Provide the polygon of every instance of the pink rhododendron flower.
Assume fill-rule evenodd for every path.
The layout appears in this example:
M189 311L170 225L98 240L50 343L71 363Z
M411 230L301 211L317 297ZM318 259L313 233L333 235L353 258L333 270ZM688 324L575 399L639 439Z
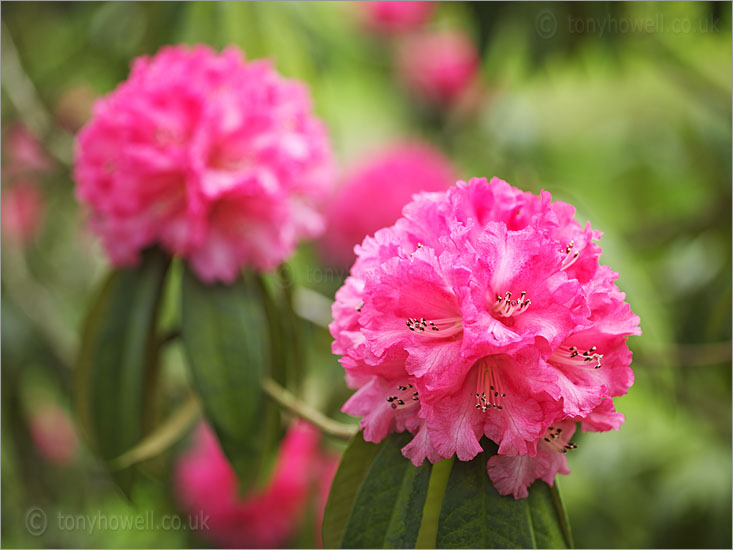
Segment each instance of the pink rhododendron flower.
M433 462L456 455L459 460L470 460L483 450L478 441L485 435L499 445L498 455L489 459L488 472L500 492L520 498L535 479L542 478L551 483L557 473L568 473L564 452L574 446L568 441L578 420L587 431L618 429L624 417L614 411L612 398L624 394L633 382L627 336L640 333L638 321L615 284L616 273L600 263L599 233L574 221L574 207L555 201L544 190L539 196L523 192L496 178L461 181L446 192L417 194L396 223L369 236L356 248L357 258L343 287L337 292L330 329L350 386L357 389L342 410L361 417L365 440L378 442L391 432L409 431L415 436L402 452L418 466L426 458Z
M2 191L2 195L0 199L0 217L3 237L22 245L27 245L38 233L42 225L45 213L44 200L43 196L36 186L28 181L21 180Z
M50 462L60 465L66 465L72 462L76 457L78 448L78 441L74 427L67 412L55 404L47 403L33 411L30 418L30 431L33 442L41 455Z
M349 267L355 259L353 248L366 236L395 222L400 215L403 206L409 202L413 194L423 191L439 191L447 189L455 180L455 171L448 160L437 150L428 145L417 143L404 143L389 147L365 159L346 179L327 209L327 230L323 238L324 253L336 264Z
M266 270L274 267L291 254L299 238L316 236L324 225L315 207L330 189L331 161L328 141L323 125L312 114L306 86L280 77L266 61L245 61L238 50L229 47L219 55L206 46L188 47L164 47L156 56L136 59L127 81L95 104L93 118L78 135L75 172L78 198L91 209L91 222L115 265L135 264L141 249L156 244L187 259L198 275L205 281L232 281L244 265Z
M438 103L449 103L458 99L474 81L479 67L479 57L474 43L468 35L455 31L442 31L433 33L423 33L405 38L398 51L397 64L399 75L409 89L431 101Z
M386 33L393 33L409 31L419 27L429 19L437 3L429 1L369 1L360 3L359 6L364 13L365 24L374 31Z
M238 496L236 475L223 453L211 429L202 424L197 431L193 449L181 458L176 466L175 477L178 495L182 506L190 516L206 518L205 525L208 529L200 534L217 545L233 548L280 548L287 544L296 532L308 505L316 505L321 518L325 501L321 498L314 504L309 503L309 495L316 482L330 486L335 470L328 465L333 461L322 455L318 449L319 435L313 427L301 421L293 424L282 443L271 478L267 486L242 497Z

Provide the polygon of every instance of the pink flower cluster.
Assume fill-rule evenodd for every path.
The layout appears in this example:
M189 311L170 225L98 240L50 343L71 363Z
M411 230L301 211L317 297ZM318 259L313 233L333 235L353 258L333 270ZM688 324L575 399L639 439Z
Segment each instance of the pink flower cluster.
M308 92L302 84L281 78L266 61L246 62L236 48L226 48L220 55L203 45L191 49L181 46L164 48L152 58L144 57L135 60L128 80L95 104L92 121L78 135L75 170L78 198L91 208L91 222L115 265L135 264L141 249L156 244L187 259L200 277L207 281L232 281L244 265L267 271L290 255L300 237L313 237L321 231L324 223L314 207L327 194L332 178L331 154L324 126L312 115Z
M203 424L198 428L194 448L180 458L176 467L175 478L179 500L184 510L194 518L205 518L201 535L217 545L229 548L280 548L289 543L305 516L306 507L310 504L316 507L317 533L320 525L329 489L338 461L321 453L318 448L319 436L315 429L304 422L298 422L291 427L282 443L272 476L266 487L243 496L238 496L236 475L220 448L215 436L209 427ZM318 498L314 504L308 499L315 486Z
M409 90L430 101L440 104L450 104L456 102L466 94L476 79L480 63L476 46L469 36L459 31L443 31L439 32L423 32L406 38L400 46L397 57L397 68L401 78Z
M447 189L455 180L455 170L441 152L426 144L415 142L408 142L393 145L368 157L352 171L330 202L326 211L327 230L323 238L324 253L333 263L349 268L355 258L353 248L367 236L381 228L392 224L398 219L403 208L411 199L413 194L423 191L441 191Z
M361 2L359 6L363 12L364 22L369 28L377 32L388 33L398 33L412 30L424 24L431 16L438 2L422 1L373 1Z
M552 484L556 473L568 473L565 454L578 421L587 432L618 429L624 417L615 411L611 398L626 393L633 381L627 336L640 333L637 319L614 282L618 275L599 262L598 232L573 220L575 209L543 192L538 196L520 191L500 179L461 181L446 192L418 194L395 224L376 232L356 248L358 257L333 306L333 352L342 356L348 384L358 390L343 407L344 412L361 417L365 440L378 442L391 432L409 431L415 436L402 452L417 465L456 455L459 460L470 460L483 450L478 441L485 435L498 444L498 454L488 460L488 473L500 493L526 498L528 486L539 477Z

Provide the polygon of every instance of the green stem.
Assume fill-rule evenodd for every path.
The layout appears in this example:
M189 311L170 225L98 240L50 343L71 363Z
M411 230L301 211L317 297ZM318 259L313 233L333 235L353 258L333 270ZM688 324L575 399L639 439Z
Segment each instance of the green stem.
M303 418L312 424L324 433L347 441L351 439L358 430L358 426L340 423L328 417L316 409L311 407L271 379L265 379L263 382L263 388L266 394L282 407L299 417Z
M196 419L200 416L201 408L198 398L191 393L182 406L152 432L131 449L111 461L111 469L120 470L135 464L154 457L166 450L182 437Z
M438 525L443 498L448 482L453 465L454 457L443 460L433 465L426 498L424 506L420 528L414 548L423 549L429 549L436 548L437 533Z

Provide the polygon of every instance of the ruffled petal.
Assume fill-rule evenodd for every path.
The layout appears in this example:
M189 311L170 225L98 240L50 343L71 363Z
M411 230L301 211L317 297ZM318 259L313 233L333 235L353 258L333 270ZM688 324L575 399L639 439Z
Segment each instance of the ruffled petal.
M581 421L581 429L585 432L603 432L611 430L618 430L623 423L625 419L623 414L616 412L612 399L606 398L589 414L583 417L575 418Z
M528 488L536 479L542 479L551 486L554 484L554 478L558 473L566 475L570 473L565 454L548 444L549 438L539 441L537 456L506 456L499 454L492 456L487 463L487 471L498 492L503 495L513 494L515 499L528 497ZM554 425L565 432L558 440L565 444L575 431L575 424L567 421Z
M442 459L432 442L427 428L424 421L422 421L411 442L402 448L402 453L406 458L410 459L414 466L419 467L427 458L432 465Z
M423 410L421 414L427 417L427 425L428 431L438 453L444 458L448 458L456 454L459 460L470 460L483 450L479 444L483 419L480 412L476 410L474 393L475 377L470 375L465 378L463 386L456 392L451 395L442 397L433 402L423 399L421 406Z

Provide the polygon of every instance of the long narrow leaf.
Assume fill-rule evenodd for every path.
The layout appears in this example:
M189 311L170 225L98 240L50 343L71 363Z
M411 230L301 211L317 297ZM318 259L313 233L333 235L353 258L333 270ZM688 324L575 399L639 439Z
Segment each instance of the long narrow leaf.
M365 442L361 430L352 439L343 455L338 469L333 480L325 510L322 528L323 548L339 548L353 504L359 489L379 449L378 445Z
M103 459L110 460L133 447L142 438L145 415L145 397L152 370L157 367L156 321L168 260L161 252L151 250L146 253L140 266L111 273L91 307L85 323L76 373L76 404L82 427L92 446ZM125 492L129 491L132 481L132 472L128 470L114 473L114 478Z
M248 276L231 285L205 285L190 270L186 269L183 276L182 289L182 339L188 363L207 418L216 432L222 447L237 473L242 490L251 485L259 474L264 458L265 405L262 384L269 367L269 348L266 316L254 279Z
M410 434L391 434L381 444L365 476L358 489L349 514L340 543L341 548L407 548L415 546L419 530L430 477L431 465L427 463L417 468L401 454L401 449L410 441Z

